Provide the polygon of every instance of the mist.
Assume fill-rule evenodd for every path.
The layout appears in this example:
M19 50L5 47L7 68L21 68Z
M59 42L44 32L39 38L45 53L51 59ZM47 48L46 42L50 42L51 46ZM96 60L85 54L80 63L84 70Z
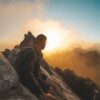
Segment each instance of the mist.
M71 49L73 50L67 50L62 52L58 52L51 54L47 56L45 56L45 57L49 64L50 64L55 67L59 67L63 69L70 69L74 71L77 75L84 77L88 77L100 86L100 52L96 50L92 49L83 49L80 47L76 48Z

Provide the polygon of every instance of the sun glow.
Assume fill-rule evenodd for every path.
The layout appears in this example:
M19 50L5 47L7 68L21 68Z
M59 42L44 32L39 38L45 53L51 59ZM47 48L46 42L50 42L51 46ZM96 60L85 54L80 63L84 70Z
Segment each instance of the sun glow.
M47 37L47 42L45 50L47 52L52 52L57 51L61 49L63 45L63 41L64 37L63 38L61 34L59 29L58 31L56 30L51 30L45 33L45 34Z
M46 49L51 50L53 50L59 46L60 38L60 37L57 33L56 31L50 31L46 33L48 40L47 39L47 44Z
M69 46L72 39L71 40L71 36L70 34L74 33L72 32L73 30L70 32L70 29L66 28L63 24L64 23L59 22L46 20L34 19L35 20L30 20L23 29L26 33L28 30L31 30L32 34L33 32L36 37L38 34L43 34L47 36L47 41L45 49L42 51L45 52L48 54L48 53L52 53L64 50Z

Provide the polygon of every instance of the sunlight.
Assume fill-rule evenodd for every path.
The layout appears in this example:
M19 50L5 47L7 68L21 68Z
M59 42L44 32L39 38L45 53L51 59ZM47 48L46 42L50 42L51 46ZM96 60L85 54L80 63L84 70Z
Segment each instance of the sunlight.
M47 44L45 50L50 52L54 51L59 48L60 48L62 41L61 34L59 34L59 31L55 30L51 30L45 33L45 34L47 37Z
M57 49L55 48L59 47L60 41L61 43L59 35L57 32L58 31L53 31L55 30L51 31L48 31L46 34L47 38L48 38L47 42L46 49L47 50L51 51Z
M43 34L47 36L47 41L45 49L42 51L48 54L64 50L68 48L72 40L73 41L75 40L71 38L74 38L72 37L72 33L75 33L74 30L71 30L65 27L62 23L54 21L48 21L50 20L45 21L43 20L36 19L29 21L29 23L25 26L24 30L26 31L31 30L32 34L33 32L35 36L39 34Z

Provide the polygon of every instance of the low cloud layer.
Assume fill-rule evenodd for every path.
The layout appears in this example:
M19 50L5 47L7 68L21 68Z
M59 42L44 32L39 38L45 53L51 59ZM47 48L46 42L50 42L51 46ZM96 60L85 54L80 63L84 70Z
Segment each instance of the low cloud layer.
M53 55L46 56L47 61L52 65L57 66L64 69L68 68L76 72L77 75L80 75L84 77L88 77L95 81L99 86L100 84L100 52L97 51L92 49L93 50L85 50L80 48L76 48L70 51L60 52L52 54Z

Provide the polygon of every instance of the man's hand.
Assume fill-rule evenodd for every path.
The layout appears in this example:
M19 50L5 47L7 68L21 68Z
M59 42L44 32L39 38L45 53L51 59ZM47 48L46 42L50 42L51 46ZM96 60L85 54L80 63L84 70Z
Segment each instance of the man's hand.
M47 78L45 81L46 83L50 85L57 90L61 88L60 87L59 83L55 81L54 76L51 76L51 78Z

